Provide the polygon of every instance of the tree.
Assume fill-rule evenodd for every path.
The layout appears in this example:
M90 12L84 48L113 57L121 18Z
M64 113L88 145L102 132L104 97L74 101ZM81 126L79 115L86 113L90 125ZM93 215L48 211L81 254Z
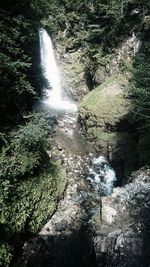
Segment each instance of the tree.
M131 101L132 107L132 113L138 124L139 134L139 147L140 155L142 163L150 162L149 158L150 148L149 138L150 134L150 46L149 39L147 34L145 34L143 41L143 43L141 49L134 59L132 77L130 81L130 88L129 93Z

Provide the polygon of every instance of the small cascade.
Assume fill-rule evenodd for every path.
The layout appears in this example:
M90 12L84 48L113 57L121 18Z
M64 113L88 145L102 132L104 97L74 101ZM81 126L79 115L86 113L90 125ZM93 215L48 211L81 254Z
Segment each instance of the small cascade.
M87 179L96 192L102 196L110 195L112 193L113 189L114 182L116 181L116 177L115 172L105 157L101 156L97 157L99 158L93 158L91 163L91 167L89 167L89 171L87 177Z
M53 45L51 39L46 30L40 28L39 33L40 45L41 65L44 77L46 78L48 84L47 88L44 88L46 93L43 102L46 106L52 108L56 110L62 110L75 111L77 110L77 106L68 98L70 97L64 98L63 94L63 90L62 90L60 77L54 53Z

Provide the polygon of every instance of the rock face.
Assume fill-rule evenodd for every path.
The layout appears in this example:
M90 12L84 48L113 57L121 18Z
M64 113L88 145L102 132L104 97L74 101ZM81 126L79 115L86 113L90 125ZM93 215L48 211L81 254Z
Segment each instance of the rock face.
M62 75L62 85L66 92L71 95L74 99L79 100L80 100L89 92L88 79L85 68L84 64L83 64L81 59L82 57L82 53L79 48L77 51L73 51L69 53L59 51L59 54L61 54L59 62L60 62L60 68Z
M97 267L134 267L148 267L150 262L150 233L149 229L150 215L150 170L143 170L136 173L129 184L122 188L116 188L111 196L103 197L101 205L102 206L101 215L101 225L97 226L96 232L96 236L94 240L95 248L97 259Z
M106 56L102 51L102 47L100 43L95 49L94 55L94 59L87 55L87 48L85 44L79 45L74 47L72 38L69 42L69 38L64 36L64 42L60 42L56 44L57 48L57 54L60 70L62 76L61 83L62 81L62 86L66 91L68 93L76 99L80 101L93 87L101 84L109 77L113 74L117 72L124 63L131 64L132 59L139 49L141 43L138 37L133 33L130 37L125 40L116 48L111 51L111 53Z
M80 110L80 117L83 128L87 138L94 143L96 149L110 160L113 164L117 173L120 177L134 167L136 163L136 157L135 153L136 149L136 140L135 131L133 123L130 119L129 110L130 104L126 96L124 88L127 84L127 80L120 74L116 74L111 77L105 82L100 86L91 92L85 97Z
M110 57L109 63L107 63L104 65L99 66L96 71L94 77L94 83L97 85L99 85L107 79L105 78L107 78L117 71L119 71L121 64L125 62L129 64L130 64L133 58L140 48L141 42L137 36L133 32L131 37L130 37L125 41L116 49Z

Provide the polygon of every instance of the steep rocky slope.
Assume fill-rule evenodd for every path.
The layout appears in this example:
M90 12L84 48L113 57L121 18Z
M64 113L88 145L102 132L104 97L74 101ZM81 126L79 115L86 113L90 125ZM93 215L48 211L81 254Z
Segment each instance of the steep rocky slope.
M97 267L123 267L148 267L150 260L150 242L149 244L150 236L149 228L150 214L150 170L141 170L137 172L131 177L131 182L124 187L115 188L113 194L107 197L103 197L101 205L102 206L101 215L101 223L94 226L96 230L95 233L96 236L94 240L96 254L97 256Z
M62 75L62 85L65 90L66 88L67 93L73 97L75 99L79 101L89 92L89 87L88 80L86 72L85 66L82 61L82 52L79 48L79 50L71 52L72 53L64 53L60 58L60 68Z

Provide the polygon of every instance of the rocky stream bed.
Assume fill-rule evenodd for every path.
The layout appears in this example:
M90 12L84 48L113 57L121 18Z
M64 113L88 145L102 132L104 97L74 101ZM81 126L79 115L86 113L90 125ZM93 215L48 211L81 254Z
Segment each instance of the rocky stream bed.
M96 266L101 267L133 267L149 267L150 257L150 248L149 244L150 236L149 226L150 212L150 174L149 170L142 170L135 174L129 179L127 184L123 187L118 187L113 190L113 193L107 196L103 196L87 178L90 173L91 163L96 152L83 136L80 127L77 123L77 115L69 115L67 114L62 117L57 118L57 124L55 130L55 145L51 151L48 151L50 157L61 162L67 170L68 183L65 192L60 201L56 212L47 222L36 236L24 244L22 256L16 266L29 267L50 267L48 266L58 267L81 266L92 267Z
M91 229L87 226L91 209L99 206L100 199L93 197L91 186L85 178L91 156L92 158L94 151L91 146L81 134L76 121L76 116L69 116L67 115L57 120L58 125L56 126L55 133L55 145L51 151L48 151L50 157L55 160L59 160L67 170L67 174L68 180L67 187L59 203L57 210L50 220L45 224L37 236L24 244L23 254L17 265L19 266L73 266L91 266L95 265L96 260L93 246Z

